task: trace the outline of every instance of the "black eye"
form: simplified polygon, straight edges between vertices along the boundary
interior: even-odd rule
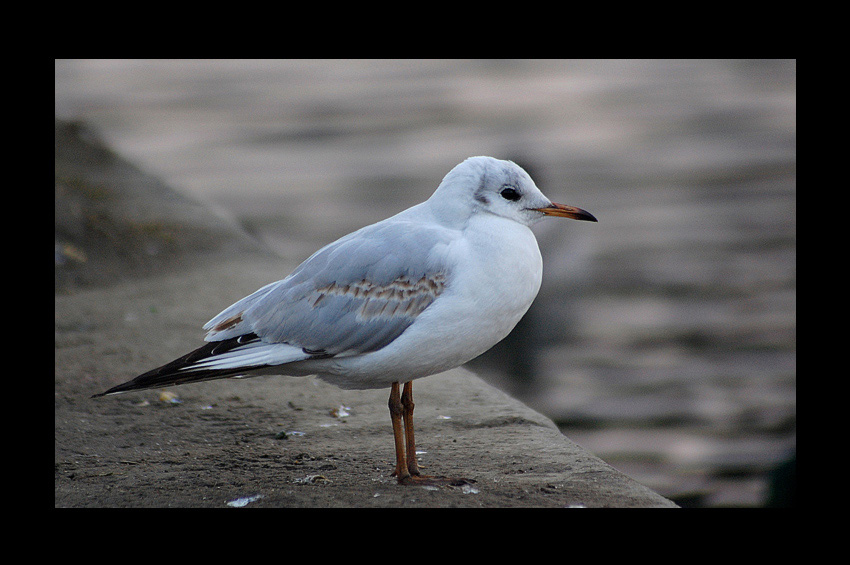
[[[511,187],[508,187],[503,189],[500,193],[502,197],[508,200],[513,201],[520,199],[521,195],[517,190]]]

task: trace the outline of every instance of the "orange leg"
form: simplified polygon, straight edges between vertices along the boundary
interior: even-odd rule
[[[394,473],[399,484],[440,485],[449,485],[458,486],[472,482],[466,479],[431,476],[421,475],[416,458],[413,419],[414,404],[412,394],[412,382],[405,383],[403,393],[399,394],[399,382],[394,382],[391,386],[391,391],[388,404],[392,422],[396,454],[396,467]]]
[[[401,402],[403,409],[403,418],[405,430],[406,448],[406,456],[408,470],[411,475],[420,475],[416,454],[413,421],[413,412],[415,405],[413,401],[412,388],[412,381],[408,381],[404,386],[401,398]]]
[[[405,455],[405,442],[404,433],[402,429],[403,407],[399,393],[399,382],[393,382],[391,386],[391,392],[388,403],[393,429],[397,463],[394,474],[397,478],[398,482],[401,483],[410,477],[408,466]]]

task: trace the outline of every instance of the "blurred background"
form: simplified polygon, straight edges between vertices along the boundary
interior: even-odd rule
[[[484,378],[553,419],[570,438],[645,485],[684,506],[787,506],[796,466],[796,60],[394,60],[194,61],[56,60],[55,65],[55,116],[87,122],[120,154],[171,186],[234,216],[253,234],[295,265],[327,242],[427,199],[452,166],[472,154],[511,159],[525,167],[548,198],[592,211],[600,223],[545,221],[534,227],[544,256],[544,283],[536,303],[507,341],[469,365]]]

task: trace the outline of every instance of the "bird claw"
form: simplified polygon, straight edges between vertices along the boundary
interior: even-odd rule
[[[398,483],[402,485],[435,486],[461,486],[474,483],[474,480],[462,478],[438,476],[416,475],[408,475],[408,476],[398,479]]]

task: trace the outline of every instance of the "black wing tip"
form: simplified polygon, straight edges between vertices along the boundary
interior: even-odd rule
[[[99,393],[94,394],[89,398],[97,398],[129,391],[134,390],[138,390],[146,388],[151,388],[153,387],[135,386],[127,386],[135,382],[131,380],[125,383],[118,385],[107,390]]]
[[[156,388],[156,383],[149,386],[137,384],[135,379],[113,387],[103,392],[94,394],[89,398],[97,398],[109,395],[111,395],[134,390],[140,390],[148,388]]]
[[[95,398],[125,392],[172,386],[197,382],[237,376],[261,368],[261,366],[224,369],[189,369],[192,364],[211,356],[229,351],[234,348],[259,338],[254,333],[250,333],[219,342],[210,342],[187,354],[167,364],[142,374],[131,380],[113,387],[103,392],[92,395],[91,398]]]

